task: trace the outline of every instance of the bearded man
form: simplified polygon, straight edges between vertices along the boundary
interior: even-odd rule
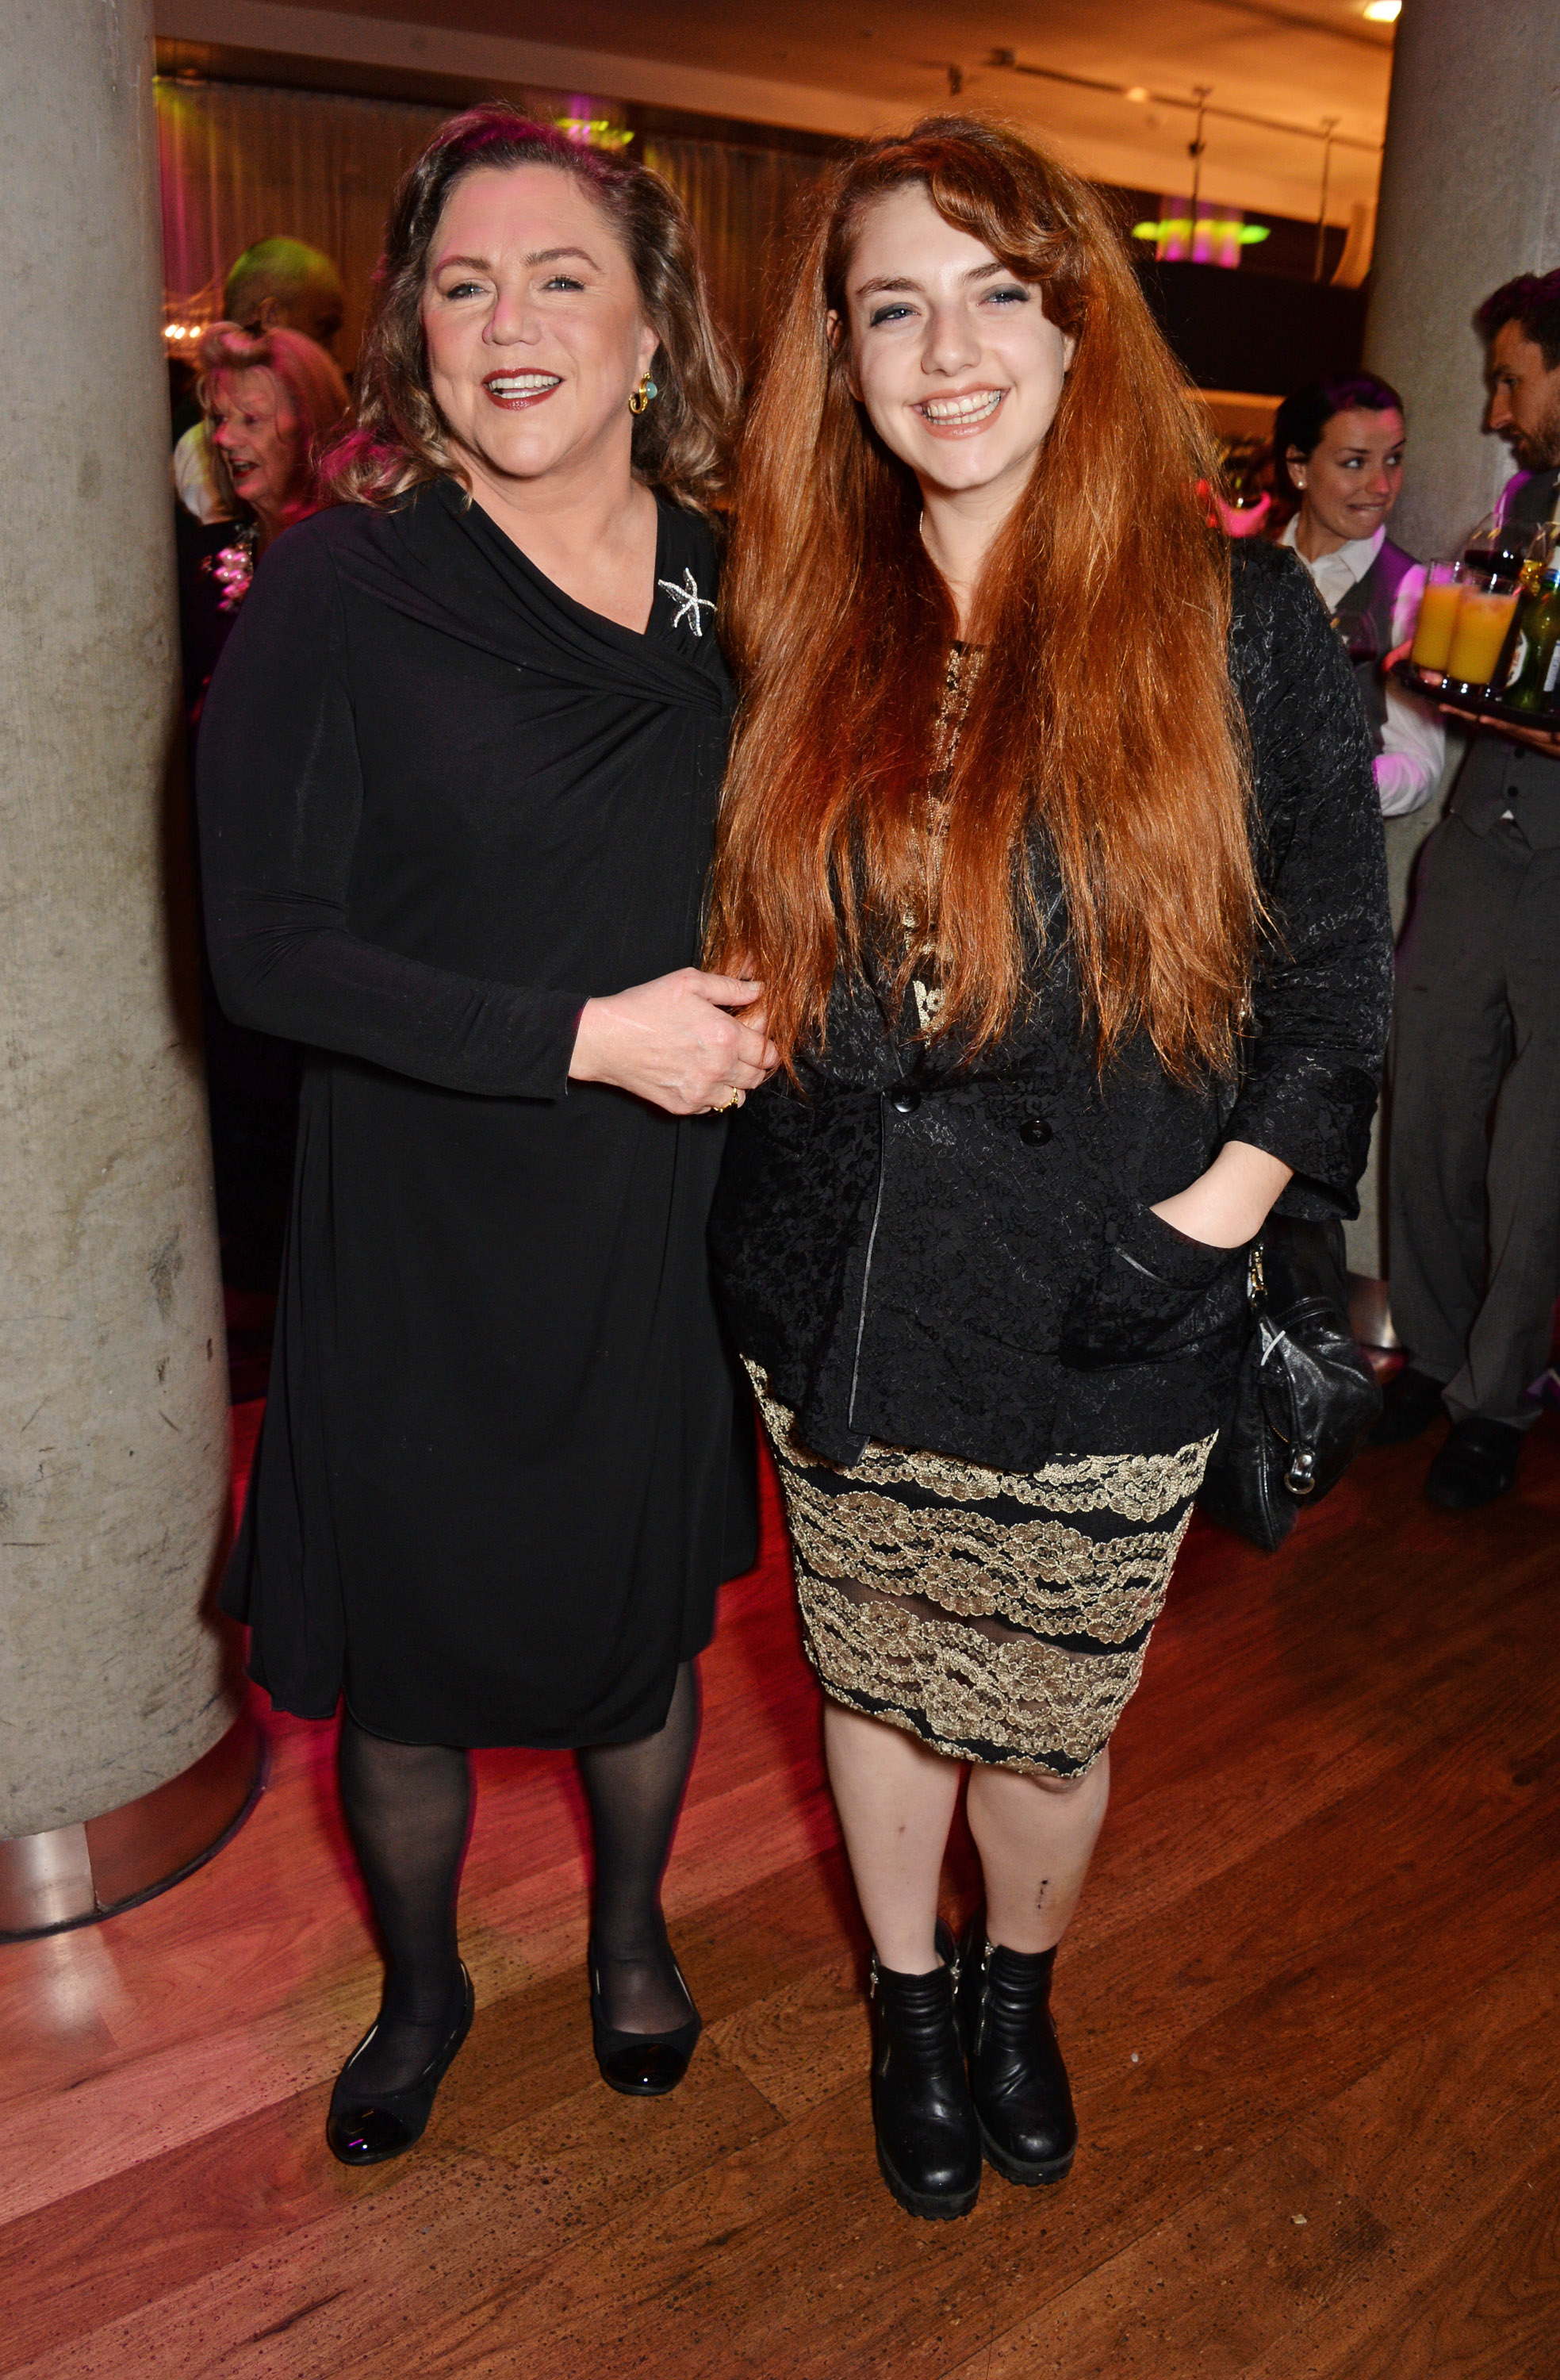
[[[1390,1264],[1393,1324],[1409,1354],[1373,1438],[1386,1444],[1415,1437],[1445,1411],[1453,1427],[1431,1465],[1424,1494],[1444,1509],[1472,1510],[1512,1489],[1526,1434],[1541,1410],[1528,1391],[1548,1367],[1560,1261],[1560,735],[1478,722],[1445,820],[1421,851],[1415,903],[1398,959],[1390,1153]],[[1560,484],[1560,270],[1510,280],[1485,300],[1474,319],[1487,344],[1488,431],[1506,439],[1519,468],[1502,498],[1506,518],[1536,524],[1554,518]]]

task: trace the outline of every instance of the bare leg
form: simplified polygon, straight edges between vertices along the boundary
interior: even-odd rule
[[[938,1964],[934,1939],[942,1861],[960,1789],[961,1764],[946,1758],[899,1728],[826,1700],[824,1728],[828,1775],[863,1912],[881,1965],[901,1974],[929,1974]]]
[[[1045,1779],[1001,1767],[977,1766],[972,1769],[967,1800],[968,1822],[981,1858],[986,1890],[986,1930],[989,1940],[1021,1953],[1041,1953],[1058,1943],[1078,1901],[1107,1803],[1109,1786],[1109,1748],[1080,1779]]]

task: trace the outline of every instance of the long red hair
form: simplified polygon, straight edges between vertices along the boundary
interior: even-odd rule
[[[1113,225],[1088,184],[1009,131],[967,118],[934,118],[841,162],[823,179],[762,368],[740,456],[732,549],[722,584],[722,631],[743,693],[712,878],[707,953],[718,968],[742,962],[765,983],[769,1030],[786,1059],[822,1043],[836,972],[862,968],[869,941],[901,957],[907,915],[933,952],[943,996],[932,1033],[977,1054],[1013,1024],[1045,930],[1031,857],[1036,826],[1059,878],[1073,965],[1101,1062],[1140,1028],[1179,1078],[1228,1067],[1245,1001],[1260,907],[1250,846],[1242,731],[1227,676],[1227,552],[1200,513],[1193,491],[1217,468]],[[1058,411],[1027,489],[986,560],[968,634],[983,653],[939,795],[940,833],[930,845],[925,828],[955,612],[919,537],[920,493],[913,475],[878,442],[851,388],[845,278],[862,210],[906,184],[920,184],[943,219],[981,239],[1010,272],[1042,289],[1046,314],[1077,344]]]

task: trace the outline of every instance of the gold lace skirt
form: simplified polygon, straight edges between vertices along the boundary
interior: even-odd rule
[[[1099,1756],[1136,1684],[1213,1441],[1205,1439],[1168,1454],[1059,1457],[1032,1474],[1006,1474],[952,1458],[872,1442],[850,1468],[827,1462],[798,1439],[793,1412],[769,1393],[766,1375],[750,1366],[784,1495],[807,1653],[825,1690],[836,1701],[909,1730],[949,1757],[1067,1777],[1082,1775]]]

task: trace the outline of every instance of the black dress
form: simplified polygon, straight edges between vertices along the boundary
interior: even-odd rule
[[[559,1745],[635,1739],[663,1724],[678,1665],[709,1641],[717,1585],[752,1561],[756,1530],[750,1422],[712,1307],[704,1235],[724,1133],[712,1118],[679,1120],[613,1088],[566,1080],[582,1003],[693,962],[732,698],[712,625],[716,557],[705,526],[661,500],[652,620],[642,638],[573,602],[447,481],[387,514],[347,506],[300,523],[267,552],[212,683],[201,725],[200,790],[211,956],[221,997],[235,1020],[311,1045],[267,1418],[223,1607],[252,1626],[251,1673],[289,1711],[326,1717],[340,1694],[368,1730],[410,1742]]]

